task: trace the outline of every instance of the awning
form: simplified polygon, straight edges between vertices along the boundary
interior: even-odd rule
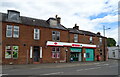
[[[50,46],[54,46],[67,47],[74,47],[87,48],[96,48],[96,45],[87,44],[75,43],[71,43],[63,42],[59,42],[47,41],[47,44],[45,45]]]

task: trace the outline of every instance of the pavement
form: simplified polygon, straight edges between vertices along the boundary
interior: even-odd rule
[[[49,75],[118,75],[119,71],[118,70],[118,60],[111,60],[111,59],[107,61],[97,62],[80,62],[64,63],[55,63],[39,64],[34,64],[18,65],[3,65],[2,68],[2,75],[32,75],[32,76],[36,75],[40,75],[44,76]]]

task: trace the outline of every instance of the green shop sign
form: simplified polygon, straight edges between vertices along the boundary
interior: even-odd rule
[[[83,50],[80,48],[70,48],[71,52],[81,52]]]

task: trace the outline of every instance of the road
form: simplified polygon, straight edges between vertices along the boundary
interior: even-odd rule
[[[84,62],[68,63],[56,63],[52,64],[54,63],[44,64],[40,64],[34,65],[36,64],[22,65],[5,65],[1,68],[3,68],[2,73],[3,71],[3,75],[118,75],[118,61],[116,60],[108,60],[110,61],[98,62]]]

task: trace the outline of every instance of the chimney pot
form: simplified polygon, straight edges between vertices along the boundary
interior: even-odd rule
[[[79,30],[79,25],[78,27],[76,23],[75,26],[72,28],[75,29]]]
[[[99,32],[96,33],[99,35],[101,35],[101,33]]]
[[[58,16],[58,15],[56,15],[55,17],[57,20]]]

